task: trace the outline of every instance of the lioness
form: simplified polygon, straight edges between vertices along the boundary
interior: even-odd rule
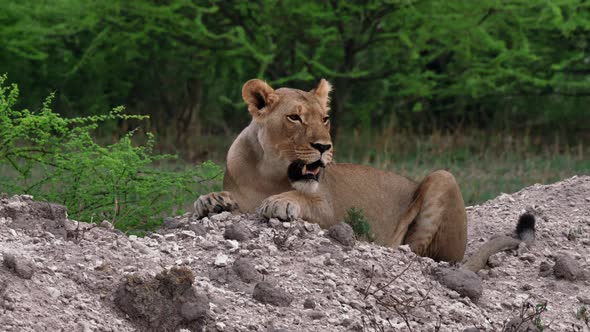
[[[260,212],[264,217],[286,220],[303,219],[327,227],[342,221],[348,209],[353,207],[362,208],[369,221],[377,243],[393,247],[407,243],[416,254],[439,260],[457,262],[463,259],[466,247],[467,221],[463,198],[453,175],[446,171],[434,171],[419,183],[399,175],[365,166],[333,162],[333,145],[330,134],[329,97],[332,88],[329,82],[322,79],[316,88],[308,92],[296,89],[282,88],[275,90],[262,80],[254,79],[245,83],[242,90],[243,98],[253,119],[249,126],[243,130],[230,147],[227,157],[227,168],[224,179],[224,191],[201,196],[195,203],[195,212],[198,218],[223,211]]]

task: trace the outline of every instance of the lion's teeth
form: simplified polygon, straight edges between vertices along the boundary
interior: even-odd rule
[[[304,165],[302,170],[302,174],[305,175],[307,174],[307,165]]]

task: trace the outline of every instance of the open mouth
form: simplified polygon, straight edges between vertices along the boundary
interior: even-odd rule
[[[326,167],[320,159],[312,163],[308,164],[301,160],[296,160],[291,163],[288,169],[288,177],[291,182],[310,180],[319,181],[320,172],[321,168]]]

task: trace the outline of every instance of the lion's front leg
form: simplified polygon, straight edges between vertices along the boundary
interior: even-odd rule
[[[302,219],[320,224],[328,222],[333,214],[330,209],[326,201],[317,195],[310,195],[297,191],[289,191],[283,193],[271,196],[264,200],[258,210],[261,215],[267,218],[275,218],[287,221]]]

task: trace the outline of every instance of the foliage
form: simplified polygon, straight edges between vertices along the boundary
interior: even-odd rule
[[[149,129],[168,136],[178,144],[189,145],[198,141],[198,135],[213,131],[227,133],[243,127],[248,117],[241,101],[241,84],[252,77],[264,78],[277,87],[286,85],[310,89],[322,76],[334,82],[332,113],[333,125],[340,128],[355,126],[371,130],[374,126],[393,121],[403,128],[455,128],[459,126],[494,127],[504,129],[536,128],[572,134],[590,120],[585,108],[590,98],[589,71],[590,3],[582,0],[518,0],[507,2],[492,0],[473,1],[447,0],[304,1],[298,0],[221,1],[177,0],[106,1],[58,0],[49,2],[0,0],[0,73],[7,72],[27,92],[28,98],[21,101],[23,107],[35,108],[48,91],[57,91],[55,106],[61,115],[97,115],[112,105],[127,105],[130,113],[150,114]],[[127,122],[121,121],[123,133]]]
[[[349,224],[352,228],[357,237],[369,241],[374,241],[374,236],[372,232],[371,233],[371,228],[367,218],[365,217],[362,209],[353,207],[347,210],[347,214],[344,219],[345,223]]]
[[[589,330],[590,328],[590,312],[589,314],[588,309],[585,305],[581,305],[583,306],[579,307],[575,314],[576,318],[577,319],[582,321]]]
[[[15,109],[19,92],[17,85],[5,86],[6,76],[0,78],[0,166],[4,171],[0,177],[0,186],[10,193],[23,193],[32,194],[37,198],[66,205],[72,218],[87,221],[108,219],[123,231],[149,230],[160,224],[162,215],[182,212],[178,209],[189,200],[197,197],[207,184],[215,184],[222,170],[210,162],[182,171],[170,171],[154,167],[155,163],[174,162],[174,156],[153,154],[155,141],[153,135],[148,134],[144,145],[133,144],[135,131],[131,131],[112,144],[101,146],[93,138],[91,134],[100,125],[112,120],[144,120],[146,116],[124,114],[122,108],[116,108],[107,114],[83,117],[65,118],[52,111],[50,105],[53,95],[46,99],[40,111],[19,110]]]

